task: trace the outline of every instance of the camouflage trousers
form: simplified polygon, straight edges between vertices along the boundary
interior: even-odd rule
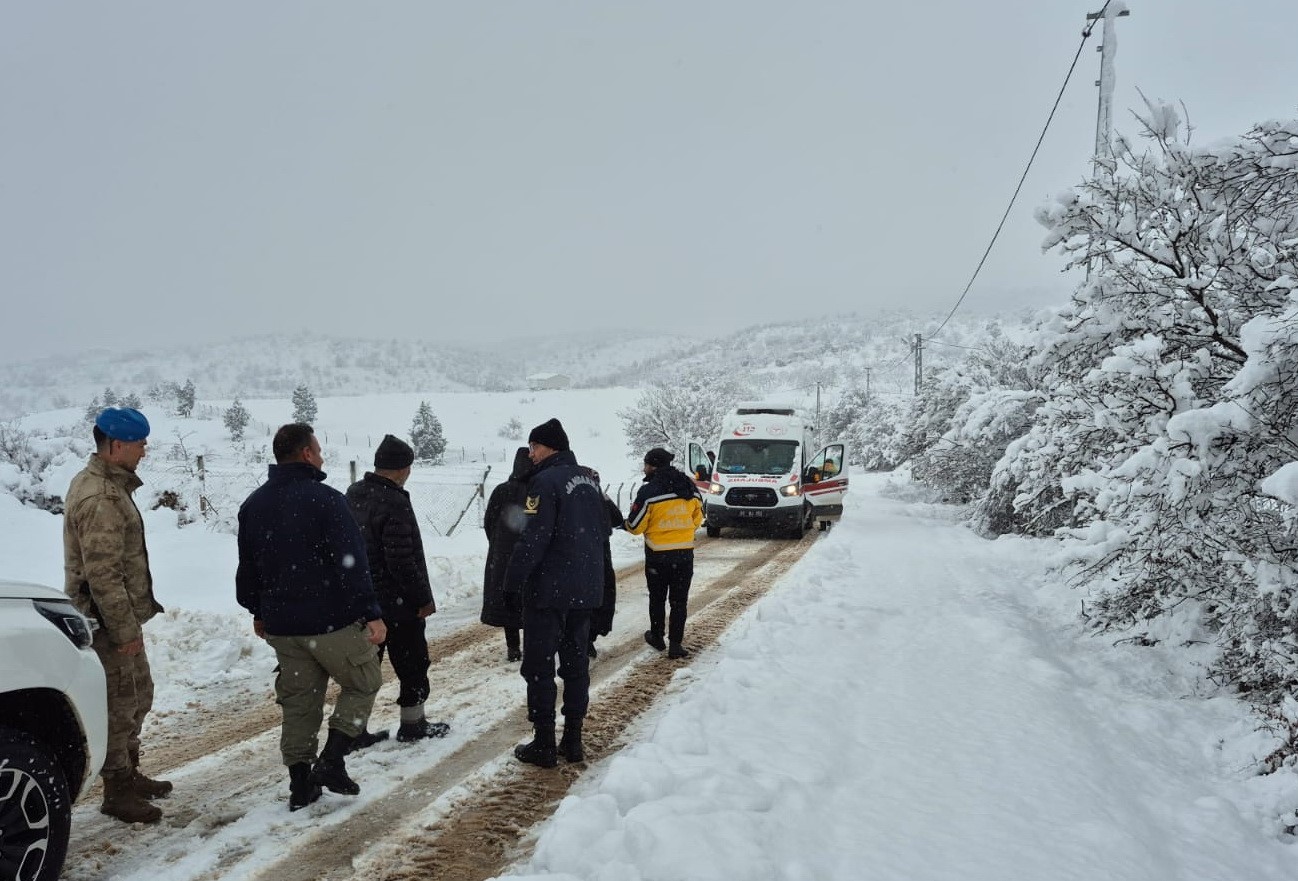
[[[377,647],[367,641],[364,624],[356,624],[330,633],[306,636],[267,636],[267,640],[276,653],[279,664],[275,686],[277,699],[283,711],[281,750],[285,766],[314,761],[317,755],[319,730],[323,720],[326,689],[331,678],[339,684],[340,691],[328,726],[354,738],[366,725],[382,680]]]
[[[133,655],[122,654],[109,640],[105,632],[101,630],[94,635],[93,646],[104,669],[107,688],[107,752],[101,773],[107,775],[121,771],[128,771],[137,766],[140,749],[140,733],[145,719],[152,706],[154,694],[154,684],[145,650]]]

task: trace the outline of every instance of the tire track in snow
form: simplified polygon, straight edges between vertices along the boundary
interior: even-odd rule
[[[255,877],[287,881],[364,878],[368,881],[412,881],[434,877],[442,881],[476,881],[491,877],[524,855],[528,830],[549,816],[560,799],[581,776],[590,761],[606,758],[624,745],[627,730],[658,700],[682,665],[655,653],[650,658],[638,631],[600,655],[601,661],[592,671],[592,703],[583,731],[588,761],[547,770],[523,765],[512,758],[511,749],[531,731],[522,705],[486,733],[431,770],[408,779],[403,788],[348,819],[344,836],[322,830],[299,844],[290,855],[256,873]],[[711,647],[725,630],[803,556],[813,541],[791,542],[775,540],[691,593],[689,643],[696,652]],[[401,827],[457,787],[463,788],[444,817],[405,833]],[[369,848],[376,852],[358,859]]]

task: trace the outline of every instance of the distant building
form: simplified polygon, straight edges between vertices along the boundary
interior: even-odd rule
[[[536,391],[540,390],[563,389],[570,387],[571,383],[570,377],[563,374],[542,372],[529,375],[526,379],[529,390]]]

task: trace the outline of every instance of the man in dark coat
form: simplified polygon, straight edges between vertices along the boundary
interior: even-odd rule
[[[522,659],[520,636],[523,621],[521,608],[507,604],[504,592],[504,579],[510,556],[527,519],[523,512],[527,491],[527,482],[532,466],[527,446],[516,449],[511,475],[505,482],[494,488],[489,498],[484,516],[484,527],[488,541],[488,551],[484,573],[481,623],[504,628],[508,662],[516,662]]]
[[[533,741],[514,749],[517,759],[543,767],[554,767],[560,750],[568,761],[583,761],[581,731],[589,700],[588,641],[591,611],[602,604],[604,581],[604,545],[608,530],[608,516],[600,487],[576,461],[564,429],[556,418],[534,428],[528,437],[533,470],[523,508],[527,523],[511,556],[505,579],[505,594],[519,596],[523,612],[524,634],[523,660],[520,671],[527,682],[528,716],[536,732]],[[557,691],[554,680],[556,652],[559,658],[558,674],[564,682],[563,705],[565,724],[562,742],[556,748],[555,729]]]
[[[374,452],[374,470],[349,487],[345,496],[364,537],[372,581],[382,609],[388,637],[379,647],[380,660],[385,650],[400,682],[398,741],[409,742],[425,738],[446,736],[450,728],[446,723],[427,721],[424,708],[430,689],[427,673],[430,665],[426,635],[426,618],[436,611],[419,526],[408,492],[404,489],[414,461],[414,451],[407,443],[388,433]],[[362,730],[354,747],[359,749],[387,738],[387,731],[373,732]]]
[[[376,646],[385,641],[386,629],[371,580],[364,539],[342,493],[325,485],[321,447],[310,425],[295,423],[280,427],[271,444],[277,463],[269,466],[268,481],[250,494],[239,510],[237,602],[253,615],[253,632],[269,641],[279,662],[275,693],[283,711],[281,751],[290,774],[290,810],[299,810],[320,798],[322,786],[340,794],[359,794],[359,787],[347,774],[344,759],[368,718],[382,681]],[[328,682],[332,677],[340,686],[325,745],[317,760],[316,751]]]

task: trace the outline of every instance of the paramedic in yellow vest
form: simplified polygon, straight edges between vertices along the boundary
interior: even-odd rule
[[[645,483],[637,495],[625,524],[627,532],[645,536],[646,578],[648,587],[650,628],[644,635],[645,641],[659,652],[667,648],[669,658],[686,658],[690,653],[683,645],[688,596],[693,572],[694,534],[703,521],[702,502],[694,482],[690,476],[672,466],[673,454],[660,447],[647,452],[644,459]],[[667,606],[670,606],[670,621],[667,623]]]

